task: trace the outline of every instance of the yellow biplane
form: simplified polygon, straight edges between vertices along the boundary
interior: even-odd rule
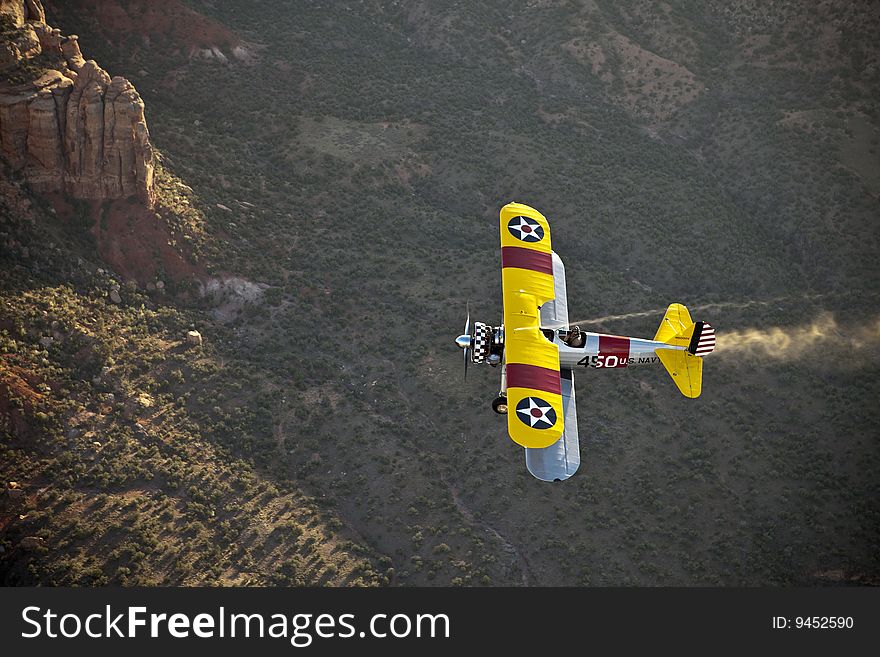
[[[684,396],[696,399],[701,393],[702,358],[715,349],[715,331],[707,322],[693,322],[686,307],[671,303],[653,340],[585,332],[569,324],[564,264],[552,248],[549,223],[535,208],[512,202],[501,209],[500,222],[502,269],[503,322],[499,327],[471,321],[469,311],[464,332],[455,341],[464,351],[465,376],[469,362],[501,366],[501,391],[491,406],[499,414],[507,414],[510,439],[525,448],[527,468],[536,478],[547,481],[565,480],[574,474],[580,463],[573,370],[579,367],[618,368],[662,362]]]

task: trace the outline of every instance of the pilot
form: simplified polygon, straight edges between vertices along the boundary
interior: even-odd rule
[[[584,346],[586,336],[581,331],[580,326],[573,326],[568,333],[565,341],[571,348],[579,348]]]

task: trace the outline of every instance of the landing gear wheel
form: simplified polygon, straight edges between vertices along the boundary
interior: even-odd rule
[[[507,396],[498,396],[492,403],[492,408],[495,413],[502,415],[506,415],[508,411],[507,400]]]

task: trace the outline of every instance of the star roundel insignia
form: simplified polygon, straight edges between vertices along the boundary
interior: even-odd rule
[[[544,229],[537,221],[531,218],[523,216],[517,216],[510,220],[508,224],[508,231],[516,238],[525,242],[537,242],[542,240],[544,236]]]
[[[522,422],[535,429],[548,429],[555,425],[557,416],[555,411],[549,403],[544,400],[537,397],[526,397],[517,404],[516,412],[517,416]]]

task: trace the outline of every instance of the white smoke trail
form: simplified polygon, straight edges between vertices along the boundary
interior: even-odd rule
[[[840,326],[832,312],[821,312],[813,321],[801,325],[760,327],[726,330],[720,321],[715,325],[717,338],[716,354],[726,358],[767,359],[780,361],[801,359],[811,354],[823,353],[834,357],[838,363],[844,355],[852,355],[862,362],[875,362],[880,354],[880,316],[870,321],[859,324],[846,323]],[[755,306],[765,306],[795,301],[811,301],[830,296],[826,294],[806,294],[797,296],[788,296],[769,299],[710,303],[689,307],[692,312],[732,309],[744,309]],[[667,308],[662,308],[569,322],[569,325],[591,325],[650,316],[662,316]]]
[[[841,354],[851,354],[863,357],[869,355],[866,351],[880,347],[880,316],[865,324],[840,326],[832,313],[824,312],[812,322],[798,326],[753,328],[718,332],[716,353],[726,357],[750,357],[762,359],[789,360],[802,358],[812,353]]]
[[[731,309],[744,309],[754,306],[764,306],[773,304],[794,301],[808,301],[820,299],[829,295],[821,294],[812,295],[807,294],[796,297],[786,296],[763,300],[753,300],[709,303],[696,306],[689,306],[689,311],[698,312],[706,310]],[[666,312],[666,308],[661,308],[618,315],[612,315],[596,318],[573,321],[569,321],[569,326],[580,325],[602,324],[607,322],[652,316],[662,316]]]

